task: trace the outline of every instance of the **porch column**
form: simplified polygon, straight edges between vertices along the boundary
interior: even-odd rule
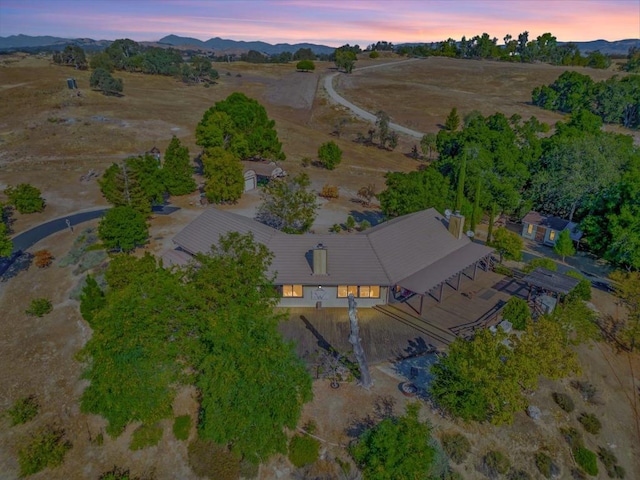
[[[440,292],[438,300],[438,303],[441,303],[443,297],[444,281],[440,286]]]
[[[472,280],[475,280],[476,278],[477,271],[479,262],[477,260],[474,264],[474,268],[473,273]]]
[[[420,298],[419,315],[422,315],[423,307],[424,295],[421,295]]]
[[[458,275],[458,279],[457,284],[456,291],[459,291],[460,289],[461,282],[462,272],[459,272]]]

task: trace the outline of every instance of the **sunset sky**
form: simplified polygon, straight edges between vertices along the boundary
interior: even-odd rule
[[[347,43],[363,46],[381,40],[397,43],[440,41],[450,37],[458,40],[463,36],[472,37],[485,32],[501,41],[507,33],[515,37],[521,32],[528,31],[530,39],[549,31],[560,41],[617,40],[640,37],[640,0],[368,0],[137,0],[0,0],[0,36],[19,34],[57,36],[67,38],[86,37],[101,39],[131,38],[138,41],[153,41],[169,34],[194,37],[202,40],[217,37],[239,40],[260,40],[272,43],[291,43],[306,42],[337,46]]]

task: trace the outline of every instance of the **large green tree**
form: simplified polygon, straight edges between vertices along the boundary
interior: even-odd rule
[[[205,112],[196,129],[196,143],[205,149],[216,147],[221,147],[230,151],[239,159],[256,158],[265,158],[277,160],[284,160],[285,156],[275,128],[275,122],[269,119],[265,109],[257,100],[247,97],[244,93],[234,92],[224,100],[218,102]]]
[[[272,180],[264,188],[262,194],[262,203],[259,208],[257,218],[261,222],[288,233],[304,233],[310,229],[317,214],[318,205],[315,193],[309,190],[310,182],[308,175],[303,173],[294,177]]]
[[[573,244],[573,240],[571,239],[569,230],[566,229],[561,231],[557,239],[553,249],[555,253],[561,257],[564,263],[566,256],[571,256],[575,254],[575,248]]]
[[[442,212],[450,205],[453,198],[453,194],[448,181],[436,168],[430,166],[423,170],[409,173],[391,172],[385,175],[387,188],[378,195],[382,210],[387,216],[394,217],[430,208],[434,208]]]
[[[244,190],[244,183],[243,168],[241,163],[231,152],[220,147],[214,147],[206,150],[202,156],[204,174],[206,178],[205,187],[205,193],[208,200],[214,203],[220,203],[235,202],[241,197]]]
[[[60,65],[71,66],[82,71],[87,69],[87,62],[86,55],[82,47],[75,45],[68,45],[60,52],[53,53],[53,62]]]
[[[420,403],[412,403],[407,405],[407,410],[405,415],[395,418],[386,418],[378,424],[364,432],[355,444],[351,446],[349,450],[356,463],[361,469],[366,480],[433,479],[438,478],[431,473],[436,453],[431,437],[431,428],[428,424],[419,420]]]
[[[23,183],[14,187],[10,186],[3,191],[8,198],[8,203],[14,207],[19,212],[25,214],[44,211],[45,202],[41,195],[41,191],[37,188],[29,184]]]
[[[500,227],[493,233],[493,237],[490,243],[498,252],[500,256],[500,263],[502,263],[503,258],[518,261],[522,258],[523,240],[517,233],[509,231],[504,227]]]
[[[633,352],[640,346],[640,272],[636,271],[630,272],[616,271],[611,274],[611,279],[614,281],[616,296],[619,297],[628,309],[628,315],[621,336],[623,340]]]
[[[333,170],[340,164],[342,157],[342,151],[338,145],[334,141],[330,141],[322,144],[318,149],[318,162],[325,168],[329,170]]]
[[[162,175],[164,185],[170,195],[183,195],[191,193],[196,190],[197,187],[193,178],[193,167],[190,160],[188,147],[182,145],[179,139],[174,135],[165,153],[164,160],[162,167]]]
[[[108,210],[98,226],[98,235],[106,247],[110,249],[117,249],[121,251],[130,251],[143,244],[148,240],[148,227],[144,215],[129,206],[119,206]]]
[[[129,206],[144,214],[150,213],[152,204],[162,202],[165,190],[163,175],[157,160],[151,154],[137,157],[130,157],[119,163],[115,163],[105,170],[102,178],[98,180],[101,191],[107,200],[115,206]]]
[[[102,92],[104,95],[119,95],[123,90],[123,83],[122,79],[115,79],[110,72],[102,67],[97,67],[92,73],[89,82],[91,87]]]

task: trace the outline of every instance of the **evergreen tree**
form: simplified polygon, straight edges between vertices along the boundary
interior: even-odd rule
[[[193,168],[190,161],[188,148],[182,145],[179,139],[174,135],[165,153],[162,169],[162,174],[165,187],[170,195],[183,195],[191,193],[196,190],[197,186],[193,178]]]
[[[104,245],[110,249],[117,249],[121,251],[130,251],[143,244],[147,241],[148,235],[148,227],[145,218],[142,214],[131,207],[127,206],[119,206],[108,210],[98,226],[98,234]]]
[[[562,261],[564,262],[566,256],[571,256],[575,254],[575,250],[572,239],[570,237],[570,231],[566,229],[561,231],[556,242],[553,249],[555,253],[562,257]]]
[[[318,159],[320,164],[325,168],[329,170],[333,170],[340,164],[342,156],[342,151],[337,144],[333,140],[328,142],[324,143],[318,148]]]
[[[457,112],[457,108],[453,107],[445,121],[444,127],[446,131],[455,132],[459,128],[460,124],[460,118]]]
[[[115,206],[129,206],[146,215],[151,212],[151,204],[162,202],[165,189],[163,182],[163,176],[156,159],[149,155],[130,157],[119,163],[115,163],[105,170],[102,178],[98,180],[102,193],[109,202]]]
[[[241,197],[244,190],[244,183],[243,168],[241,163],[231,152],[220,147],[215,147],[206,150],[202,157],[203,168],[206,179],[205,186],[205,193],[208,201],[214,203],[220,203],[235,202]]]

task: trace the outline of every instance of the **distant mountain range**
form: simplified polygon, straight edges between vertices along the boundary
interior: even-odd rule
[[[270,55],[286,52],[294,53],[301,48],[309,48],[316,54],[332,54],[336,48],[330,46],[308,43],[299,43],[295,44],[281,43],[275,45],[259,41],[238,41],[216,37],[205,41],[190,37],[183,37],[175,35],[169,35],[162,38],[157,42],[140,42],[145,44],[158,45],[166,45],[175,47],[201,49],[222,53],[230,51],[236,52],[254,50]],[[49,36],[30,36],[21,34],[4,37],[0,37],[0,50],[10,51],[21,50],[31,51],[44,49],[61,50],[67,45],[77,45],[89,51],[103,50],[113,41],[107,40],[95,40],[88,38],[77,38],[73,39]],[[640,39],[627,39],[616,41],[597,40],[586,42],[559,42],[560,44],[575,43],[583,54],[597,50],[605,54],[626,56],[631,46],[640,47]]]

